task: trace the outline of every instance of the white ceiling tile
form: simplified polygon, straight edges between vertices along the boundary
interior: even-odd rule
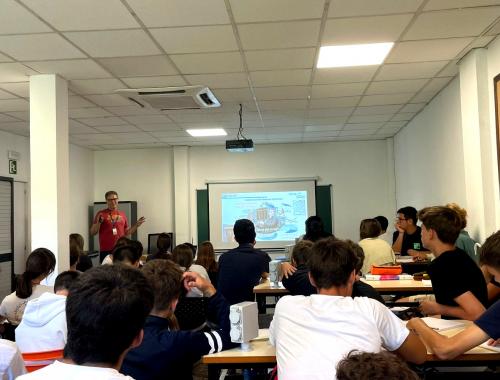
[[[492,36],[496,36],[496,35],[500,34],[500,20],[498,21],[492,25],[492,26],[486,33],[486,35]]]
[[[382,135],[393,136],[402,128],[400,127],[384,127],[380,129],[379,129],[376,134],[378,135]]]
[[[122,57],[133,56],[154,55],[162,53],[156,46],[151,39],[143,30],[137,29],[133,30],[92,31],[82,32],[68,32],[63,34],[74,43],[93,57]]]
[[[182,77],[178,75],[171,76],[161,76],[141,77],[119,78],[125,83],[132,88],[146,88],[165,87],[169,87],[182,86],[186,85],[186,81]]]
[[[320,21],[301,21],[252,24],[242,24],[238,25],[239,34],[242,44],[244,50],[282,48],[305,47],[316,46],[319,34]]]
[[[12,122],[10,123],[0,123],[0,130],[1,130],[15,134],[25,136],[29,136],[29,124],[25,122]]]
[[[390,63],[421,62],[424,61],[437,61],[454,59],[466,46],[472,42],[473,38],[449,38],[447,39],[443,39],[416,41],[409,41],[397,43],[393,49],[385,62]]]
[[[13,60],[5,55],[0,53],[0,62],[12,62]]]
[[[187,132],[183,130],[165,130],[161,131],[159,130],[157,131],[152,131],[150,134],[158,138],[178,137],[183,137],[188,136]]]
[[[278,87],[255,87],[254,90],[256,96],[259,101],[264,100],[289,99],[306,99],[309,94],[309,86],[280,86]]]
[[[368,123],[381,122],[385,122],[390,120],[392,115],[354,115],[349,118],[348,122],[351,123]]]
[[[304,118],[300,118],[298,119],[290,119],[268,120],[264,120],[264,124],[266,128],[269,127],[279,127],[283,128],[288,127],[296,127],[298,126],[303,127],[305,120]],[[254,124],[257,125],[259,124]]]
[[[239,88],[244,87],[248,85],[247,77],[245,73],[229,73],[225,74],[212,74],[190,75],[185,76],[186,80],[192,85],[203,85],[208,86],[214,88]]]
[[[424,0],[400,0],[396,1],[392,0],[351,0],[347,1],[343,0],[331,0],[328,15],[329,18],[336,17],[362,16],[373,15],[379,15],[401,13],[411,13],[416,11],[422,2]]]
[[[415,95],[412,99],[413,102],[421,102],[426,103],[430,101],[437,93],[437,91],[430,92],[422,91]]]
[[[155,133],[168,132],[173,131],[172,134],[173,132],[186,134],[183,130],[182,132],[176,132],[177,130],[178,129],[173,130],[174,124],[141,124],[140,127],[141,130],[150,132],[153,136]]]
[[[95,107],[95,105],[90,102],[82,97],[73,95],[68,97],[68,108],[80,108],[91,107]]]
[[[141,132],[138,128],[132,125],[126,124],[122,124],[124,125],[101,126],[97,126],[94,128],[101,132],[108,133],[129,132]]]
[[[375,132],[371,129],[359,129],[351,130],[353,129],[349,129],[347,130],[343,130],[339,132],[339,136],[360,136],[371,135]]]
[[[322,128],[324,129],[326,127],[335,125],[336,126],[341,126],[346,122],[347,122],[348,117],[346,116],[331,116],[333,117],[317,118],[310,118],[308,119],[303,123],[307,126],[317,126],[318,128]]]
[[[140,127],[142,123],[143,124],[149,124],[158,123],[167,124],[172,123],[170,119],[167,116],[163,115],[137,115],[135,116],[124,116],[123,119],[124,119],[131,123]]]
[[[404,113],[399,113],[392,118],[392,121],[405,121],[410,120],[414,118],[416,114],[415,112],[402,112]]]
[[[6,99],[0,100],[0,112],[17,111],[24,111],[29,109],[29,103],[28,101],[24,99],[19,98],[17,99]]]
[[[166,56],[142,56],[140,57],[130,57],[108,58],[99,59],[100,63],[116,76],[121,77],[154,76],[159,76],[176,74],[178,73]]]
[[[250,71],[263,70],[290,69],[301,68],[312,68],[314,64],[314,60],[316,49],[314,48],[300,48],[298,49],[259,50],[257,51],[246,51],[245,54],[247,64]]]
[[[386,123],[384,126],[384,128],[400,128],[407,124],[407,121],[393,121]]]
[[[361,97],[359,96],[355,96],[351,97],[342,97],[332,98],[316,99],[312,99],[309,106],[313,109],[318,108],[343,107],[348,107],[357,105]]]
[[[259,101],[259,106],[263,111],[270,110],[276,110],[299,109],[305,109],[307,106],[307,99],[295,99],[293,100],[279,100]]]
[[[175,122],[184,123],[208,123],[223,122],[230,121],[236,123],[233,125],[237,126],[238,116],[236,113],[226,114],[201,114],[203,113],[197,114],[193,114],[185,113],[187,114],[178,113],[176,114],[169,115],[170,119],[174,120]]]
[[[69,109],[69,117],[74,118],[88,118],[99,117],[112,116],[109,112],[101,108],[93,107],[91,108],[79,108]]]
[[[113,126],[126,124],[126,122],[120,118],[118,117],[111,116],[109,117],[84,118],[79,119],[80,122],[84,123],[84,124],[92,127],[103,126]]]
[[[500,14],[500,7],[480,7],[476,8],[466,8],[421,13],[403,37],[404,40],[414,40],[438,38],[477,36],[481,34]]]
[[[412,14],[404,14],[400,15],[379,16],[333,19],[327,20],[322,40],[322,45],[353,44],[364,43],[387,42],[392,42],[397,41],[405,28],[412,18]]]
[[[86,98],[99,106],[105,107],[122,106],[126,106],[130,105],[130,101],[120,95],[116,94],[106,94],[102,95],[90,95],[86,96]]]
[[[345,124],[344,129],[345,130],[370,130],[374,131],[379,128],[385,124],[385,122],[367,122],[363,123],[349,123]]]
[[[435,78],[430,81],[422,90],[422,92],[432,92],[436,93],[440,91],[449,83],[452,78],[450,77],[444,77],[442,78]]]
[[[353,114],[356,115],[384,115],[389,114],[391,115],[397,112],[401,107],[401,105],[387,105],[385,106],[371,106],[357,107]]]
[[[305,130],[303,126],[285,126],[279,127],[281,126],[271,127],[267,125],[266,126],[267,132],[270,134],[284,134],[297,133],[301,133]]]
[[[310,109],[309,112],[309,117],[312,118],[317,117],[319,118],[337,116],[348,116],[353,112],[354,108],[355,107],[331,107],[333,108],[321,109]]]
[[[0,63],[0,82],[25,82],[29,81],[29,76],[38,74],[37,72],[19,63]]]
[[[448,63],[445,61],[436,61],[434,62],[406,63],[400,64],[384,64],[374,79],[378,81],[385,80],[390,80],[427,78],[431,78]]]
[[[24,121],[29,121],[29,110],[25,111],[17,111],[7,112],[6,115],[11,116],[17,119]]]
[[[395,104],[403,104],[409,101],[414,94],[415,93],[404,93],[402,94],[397,94],[375,95],[368,95],[363,97],[360,103],[361,106],[386,105]]]
[[[7,114],[0,114],[0,123],[7,122],[18,122],[19,120],[15,118],[14,117]]]
[[[8,91],[21,97],[29,97],[29,82],[20,82],[16,83],[0,83],[0,88],[4,90]]]
[[[72,135],[85,134],[98,133],[98,131],[91,127],[89,127],[74,120],[69,120],[69,134]]]
[[[484,36],[476,38],[473,42],[470,47],[470,49],[486,47],[489,43],[495,39],[495,36],[489,35],[485,36]]]
[[[368,83],[344,83],[340,84],[320,85],[312,85],[312,98],[327,98],[343,96],[349,96],[362,95],[367,86]]]
[[[31,61],[51,59],[84,58],[84,54],[56,33],[46,33],[42,34],[16,35],[0,36],[0,51],[11,56],[20,61]]]
[[[328,134],[336,131],[337,132],[343,128],[344,124],[345,123],[338,123],[340,124],[322,125],[307,125],[303,128],[307,134],[308,135],[312,135],[312,133],[316,132],[316,136],[320,136],[324,134]]]
[[[310,0],[306,1],[300,0],[275,0],[271,1],[267,0],[230,0],[231,7],[236,23],[257,22],[305,19],[321,18],[323,13],[324,5],[324,0]]]
[[[111,135],[113,134],[95,133],[91,133],[93,134],[82,134],[78,135],[78,139],[83,142],[86,143],[95,145],[102,144],[111,144],[116,143],[116,139]]]
[[[353,67],[337,68],[323,68],[315,70],[314,81],[315,84],[344,83],[357,82],[369,82],[380,66],[374,65],[372,66]]]
[[[44,23],[18,3],[12,0],[0,0],[0,34],[20,34],[29,33],[48,32],[52,30]]]
[[[160,111],[147,108],[143,108],[131,101],[130,101],[127,106],[109,107],[105,107],[105,109],[114,115],[121,116],[144,115],[158,114],[162,112]]]
[[[458,74],[459,70],[457,61],[452,61],[446,65],[438,74],[437,76],[440,77],[453,77]]]
[[[258,71],[250,73],[253,85],[257,87],[273,86],[302,85],[306,85],[310,82],[311,70],[307,69],[297,69],[295,70],[265,71]]]
[[[57,29],[62,31],[69,30],[88,30],[136,28],[139,26],[125,6],[118,0],[87,0],[83,1],[77,0],[21,0],[28,6]]]
[[[206,0],[202,1],[196,0],[128,0],[128,2],[138,16],[147,27],[163,27],[193,25],[228,24],[229,20],[225,5],[224,0]]]
[[[371,83],[366,92],[367,95],[378,94],[385,94],[404,93],[417,92],[427,83],[428,79],[415,79],[413,80],[406,80],[384,81],[371,82]]]
[[[119,80],[115,79],[87,79],[83,80],[71,80],[69,83],[69,88],[78,94],[106,94],[113,93],[115,90],[124,88],[124,86]]]
[[[220,101],[252,101],[252,94],[249,88],[247,86],[246,88],[226,89],[212,89],[212,91],[216,97]]]
[[[426,104],[424,103],[417,103],[413,104],[408,104],[403,107],[400,112],[403,113],[419,112],[420,110],[424,108]]]
[[[290,120],[299,121],[303,120],[304,116],[304,110],[266,110],[262,112],[262,118],[264,121],[275,120]],[[254,120],[259,120],[258,118],[254,118]],[[248,112],[245,114],[249,114]]]
[[[151,29],[150,31],[154,37],[168,54],[207,52],[236,51],[238,48],[232,29],[230,25],[221,25],[219,26],[207,26],[191,27],[171,28]]]
[[[76,60],[62,60],[26,62],[25,64],[40,73],[45,74],[58,74],[69,80],[76,79],[107,78],[111,77],[110,73],[104,69],[95,62],[89,59],[78,59]]]
[[[494,5],[500,5],[500,0],[429,0],[425,6],[423,11],[446,9],[458,8],[473,7],[485,6]]]
[[[181,55],[170,55],[170,57],[181,72],[183,74],[198,74],[215,73],[238,72],[244,71],[244,70],[240,52],[224,52],[222,53],[183,54]]]
[[[13,94],[0,89],[0,99],[14,99],[18,98],[18,96]]]

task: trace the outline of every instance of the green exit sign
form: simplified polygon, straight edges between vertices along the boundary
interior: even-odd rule
[[[9,160],[9,174],[17,174],[17,160]]]

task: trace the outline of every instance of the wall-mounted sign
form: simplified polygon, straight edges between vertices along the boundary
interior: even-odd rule
[[[17,174],[17,160],[9,160],[9,174]]]

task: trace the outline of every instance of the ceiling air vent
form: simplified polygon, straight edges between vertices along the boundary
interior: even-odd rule
[[[187,86],[183,87],[152,88],[132,89],[120,89],[115,92],[140,105],[142,107],[163,110],[195,109],[220,107],[221,104],[208,87],[200,86]]]

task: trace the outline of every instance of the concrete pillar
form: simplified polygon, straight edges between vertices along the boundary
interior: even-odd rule
[[[67,82],[55,74],[30,76],[30,173],[31,245],[32,249],[43,247],[50,249],[55,254],[57,262],[55,273],[47,283],[52,283],[56,274],[69,269],[69,242],[68,244],[70,211],[69,196],[69,162],[68,129],[68,93]]]
[[[189,153],[189,148],[186,146],[174,146],[173,150],[174,184],[174,206],[175,238],[176,244],[192,241],[192,237],[190,225],[191,206],[190,201],[190,188]]]

